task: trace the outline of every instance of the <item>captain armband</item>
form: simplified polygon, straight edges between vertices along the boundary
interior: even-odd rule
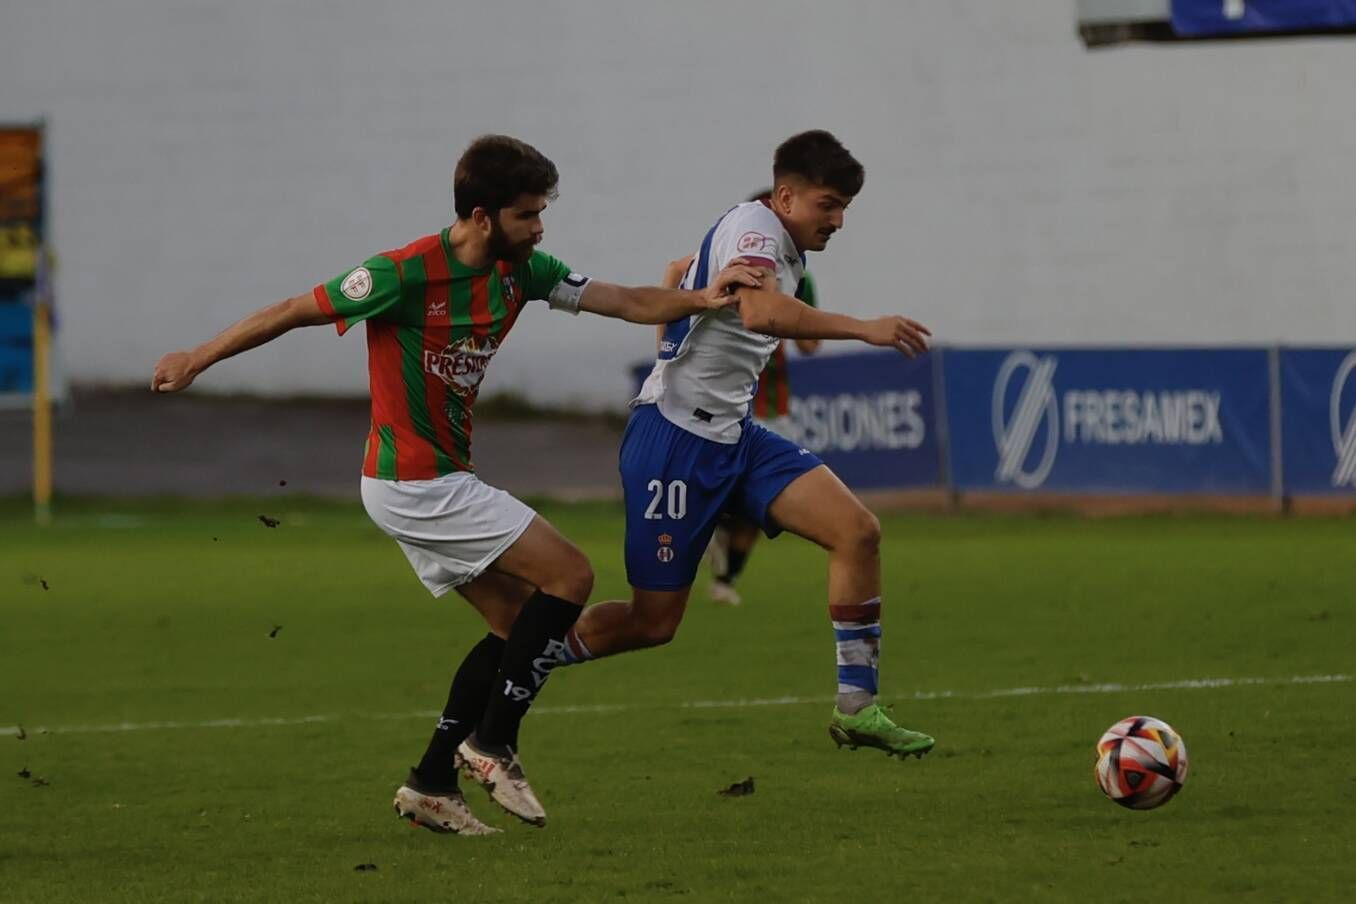
[[[578,315],[583,294],[591,278],[572,272],[555,285],[547,298],[548,305],[551,309],[565,311],[574,315]]]

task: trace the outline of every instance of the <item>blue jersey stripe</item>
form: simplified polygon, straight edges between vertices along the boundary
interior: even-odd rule
[[[716,231],[730,211],[726,211],[708,231],[701,244],[696,263],[696,269],[690,289],[699,291],[708,287],[710,263],[710,253]],[[693,325],[691,316],[672,321],[667,324],[664,332],[659,355],[660,360],[672,359]]]

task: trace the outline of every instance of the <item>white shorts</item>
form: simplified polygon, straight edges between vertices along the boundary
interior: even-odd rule
[[[436,598],[453,588],[477,578],[523,534],[535,516],[534,510],[507,492],[483,483],[473,473],[461,472],[430,480],[392,481],[362,476],[361,496],[367,512],[376,525],[396,540],[421,581]]]

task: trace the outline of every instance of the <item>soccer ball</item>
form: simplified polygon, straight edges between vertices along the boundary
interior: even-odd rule
[[[1188,773],[1188,754],[1181,736],[1165,722],[1148,716],[1132,716],[1115,723],[1102,736],[1096,746],[1098,756],[1095,771],[1098,784],[1105,795],[1120,805],[1134,809],[1152,809],[1167,803],[1181,788]]]

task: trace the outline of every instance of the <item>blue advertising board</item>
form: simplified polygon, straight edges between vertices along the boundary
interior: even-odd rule
[[[1265,494],[1271,490],[1270,370],[1266,349],[947,349],[942,362],[951,479],[955,489],[1097,493],[1200,493]]]
[[[845,483],[856,489],[940,487],[942,456],[936,426],[937,403],[934,382],[934,360],[930,354],[912,360],[892,351],[870,351],[857,353],[789,358],[788,371],[792,393],[789,416],[776,427],[785,435],[821,457]],[[632,368],[632,378],[636,392],[654,365],[650,361]]]
[[[18,296],[10,296],[0,293],[0,394],[31,394],[33,387],[33,351],[32,334],[33,310]]]
[[[1287,495],[1356,494],[1356,348],[1311,348],[1306,349],[1282,349],[1280,353],[1282,429],[1282,456],[1285,491]]]
[[[891,350],[794,358],[789,361],[789,377],[792,390],[787,436],[821,457],[847,485],[858,489],[931,487],[941,485],[941,455],[937,428],[933,359],[931,354],[911,359]]]
[[[1307,32],[1329,30],[1346,30],[1356,28],[1356,0],[1172,0],[1172,22],[1174,33],[1184,37],[1210,37],[1264,33]]]

